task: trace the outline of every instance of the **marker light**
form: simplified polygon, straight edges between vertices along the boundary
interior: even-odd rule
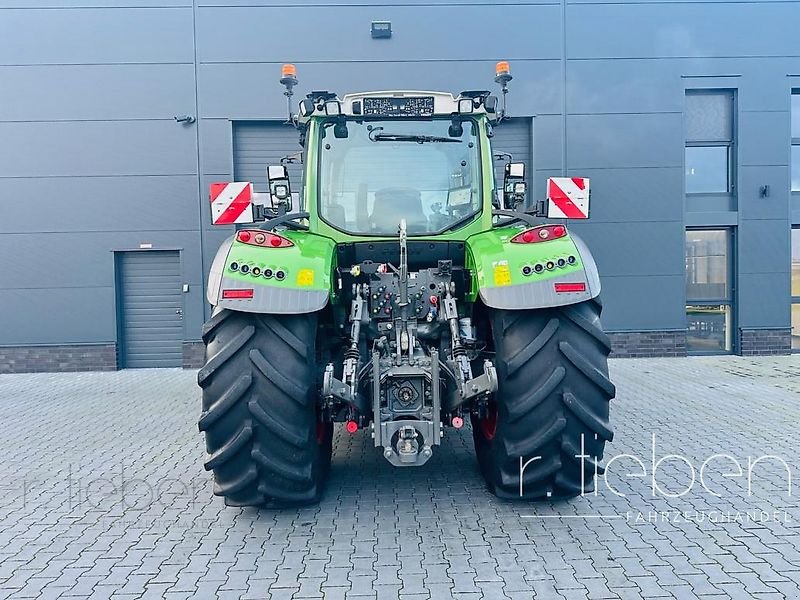
[[[271,182],[275,180],[288,179],[288,168],[284,165],[269,165],[267,168],[267,179]]]
[[[325,112],[327,116],[337,116],[341,115],[341,107],[340,102],[335,100],[325,102]]]
[[[263,247],[280,248],[293,247],[294,243],[288,239],[277,234],[270,232],[247,230],[241,230],[237,232],[237,241],[250,245]]]
[[[497,76],[510,74],[510,67],[508,61],[500,61],[496,63],[496,74]]]
[[[555,283],[554,288],[556,293],[583,292],[584,292],[586,288],[586,284],[581,282],[582,283]]]
[[[224,289],[222,293],[223,299],[252,299],[254,294],[254,289]]]
[[[458,100],[458,112],[463,114],[464,113],[472,113],[474,106],[472,98],[462,98]]]
[[[510,241],[513,243],[533,243],[557,239],[565,236],[567,232],[563,225],[544,225],[525,230],[513,237]]]
[[[296,77],[297,72],[294,64],[287,63],[282,65],[281,74],[283,78]]]

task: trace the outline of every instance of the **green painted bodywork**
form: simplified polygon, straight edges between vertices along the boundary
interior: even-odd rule
[[[510,243],[511,238],[525,230],[525,226],[512,226],[492,229],[472,236],[466,240],[466,265],[475,275],[472,280],[473,285],[467,300],[472,302],[476,299],[481,288],[492,288],[536,282],[581,272],[584,267],[579,253],[574,242],[569,235],[561,238],[530,244]],[[533,267],[537,263],[546,265],[550,261],[556,262],[560,258],[567,259],[571,256],[575,258],[575,264],[558,267],[538,273],[523,274],[523,269],[527,266]]]
[[[354,235],[337,230],[321,219],[317,210],[318,196],[317,174],[319,135],[321,118],[312,118],[308,124],[304,165],[304,189],[302,193],[302,206],[292,209],[308,211],[308,231],[283,230],[278,233],[293,242],[295,246],[287,248],[264,248],[234,241],[224,262],[223,277],[259,286],[271,286],[304,290],[327,290],[333,303],[337,302],[334,273],[336,268],[336,244],[363,241],[397,240],[397,237]],[[575,244],[570,237],[531,244],[509,243],[512,237],[524,230],[525,226],[516,226],[493,228],[492,209],[495,181],[487,118],[478,116],[483,198],[482,209],[472,220],[455,230],[436,235],[410,236],[411,240],[465,241],[465,264],[474,274],[467,301],[474,302],[480,289],[530,283],[582,271],[584,266]],[[576,262],[572,265],[526,276],[522,273],[525,266],[574,256]],[[252,275],[252,267],[285,271],[284,281]],[[246,275],[229,267],[233,262],[250,267],[251,272]]]
[[[231,247],[227,259],[224,273],[225,277],[257,284],[286,288],[313,290],[332,290],[331,279],[334,267],[333,263],[336,243],[330,238],[303,231],[281,231],[280,235],[292,241],[295,246],[283,248],[265,248],[235,241]],[[257,266],[262,272],[268,268],[275,272],[281,270],[287,275],[281,282],[274,277],[267,279],[262,275],[254,276],[251,270]],[[244,274],[240,270],[233,271],[230,266],[234,262],[240,265],[248,265],[250,273]]]

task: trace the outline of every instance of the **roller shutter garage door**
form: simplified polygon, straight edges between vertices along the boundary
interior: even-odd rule
[[[183,319],[183,301],[179,251],[131,251],[116,253],[118,301],[119,358],[121,368],[178,367],[182,365]]]
[[[504,152],[512,154],[514,162],[524,162],[526,166],[526,178],[530,184],[533,180],[533,176],[531,160],[532,154],[531,141],[532,135],[531,118],[511,118],[503,121],[494,128],[494,135],[491,141],[493,154]],[[495,160],[495,176],[498,189],[502,187],[505,161]]]
[[[299,153],[302,149],[299,143],[299,131],[292,126],[281,122],[267,121],[241,121],[233,124],[234,177],[236,181],[251,181],[256,192],[267,192],[266,166],[280,164],[280,159],[288,155]],[[302,166],[299,162],[287,165],[293,192],[299,192],[301,188]]]

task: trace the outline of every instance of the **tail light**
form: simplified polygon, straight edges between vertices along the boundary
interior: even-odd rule
[[[224,289],[222,293],[223,299],[252,299],[254,296],[254,289],[250,288],[251,289]]]
[[[245,230],[237,231],[236,237],[237,241],[250,245],[272,248],[284,248],[294,246],[293,242],[286,238],[271,232],[256,230]]]
[[[521,243],[526,244],[547,241],[564,237],[567,232],[566,227],[562,225],[544,225],[525,230],[513,237],[510,241],[513,243]]]
[[[578,283],[555,283],[554,288],[556,293],[562,293],[585,292],[586,290],[586,284],[582,282]]]

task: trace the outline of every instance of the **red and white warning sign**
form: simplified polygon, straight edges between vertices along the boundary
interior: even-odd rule
[[[252,192],[252,186],[250,182],[232,182],[230,183],[211,183],[210,188],[210,193],[212,224],[217,225],[224,225],[240,223],[253,223]]]
[[[589,178],[554,177],[547,180],[548,218],[589,219]]]

